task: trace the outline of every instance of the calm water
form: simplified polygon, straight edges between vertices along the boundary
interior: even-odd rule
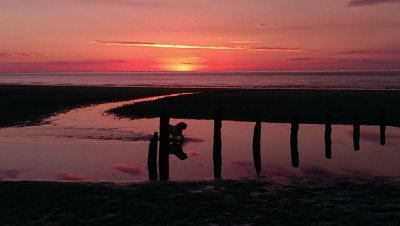
[[[221,73],[185,72],[180,73],[174,72],[124,73],[61,73],[39,74],[0,74],[0,84],[60,85],[73,85],[108,86],[127,87],[131,86],[152,87],[211,87],[234,88],[304,88],[311,89],[315,88],[322,89],[400,89],[400,71],[330,71],[328,72],[219,72]]]
[[[159,97],[92,106],[63,113],[48,119],[46,124],[40,126],[0,128],[0,180],[31,180],[102,181],[142,181],[147,179],[147,170],[146,166],[148,145],[148,141],[153,131],[158,131],[159,119],[143,119],[139,120],[117,119],[104,111],[118,106],[168,97]],[[361,150],[357,152],[353,151],[352,126],[332,125],[332,160],[325,159],[324,147],[324,125],[300,125],[299,138],[300,168],[291,168],[290,143],[290,124],[262,123],[262,176],[275,177],[298,175],[307,175],[320,177],[349,176],[400,176],[399,152],[400,138],[400,128],[387,127],[386,146],[379,145],[379,126],[361,126]],[[212,178],[212,141],[213,121],[203,120],[183,120],[189,125],[184,135],[190,140],[183,148],[190,158],[182,161],[171,154],[170,161],[170,175],[172,180],[192,180]],[[255,173],[252,162],[252,136],[254,123],[243,122],[223,121],[222,134],[222,151],[223,159],[222,174],[224,178],[254,177]],[[182,120],[172,119],[170,123],[174,124]]]

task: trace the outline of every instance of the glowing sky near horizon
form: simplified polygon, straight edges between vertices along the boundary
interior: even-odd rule
[[[0,72],[43,72],[66,71],[236,71],[251,70],[387,70],[400,69],[400,0],[267,0],[192,0],[12,0],[0,0]]]

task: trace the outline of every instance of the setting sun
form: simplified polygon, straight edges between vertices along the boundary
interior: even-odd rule
[[[188,64],[182,64],[184,63],[180,64],[170,65],[169,69],[172,71],[193,71],[195,70],[195,66],[187,63]]]
[[[203,68],[202,61],[199,57],[184,57],[180,58],[176,58],[164,59],[159,62],[160,66],[161,69],[167,71],[179,71],[183,72],[188,71],[197,71]]]

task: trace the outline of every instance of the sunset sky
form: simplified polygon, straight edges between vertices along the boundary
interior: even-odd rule
[[[400,70],[400,0],[210,0],[0,0],[0,72],[111,71],[238,71],[285,70]]]

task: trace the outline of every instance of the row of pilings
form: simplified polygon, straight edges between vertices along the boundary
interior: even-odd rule
[[[164,112],[160,114],[160,135],[156,131],[150,141],[148,153],[148,162],[147,160],[149,180],[156,180],[167,181],[169,177],[169,122],[170,118],[168,113]],[[222,138],[221,134],[222,126],[222,112],[218,110],[214,112],[214,124],[213,147],[213,156],[214,178],[218,179],[222,178]],[[258,115],[254,128],[252,148],[254,168],[257,176],[260,176],[262,167],[261,160],[261,121]],[[298,115],[294,115],[291,120],[290,145],[292,167],[299,168],[298,134],[300,121],[300,117]],[[332,132],[332,116],[327,113],[325,120],[325,131],[324,135],[325,147],[325,155],[326,159],[332,159],[332,152],[331,148],[332,144],[332,140],[331,136]],[[360,150],[360,115],[355,113],[353,120],[353,147],[355,151]],[[385,112],[381,110],[380,119],[380,144],[385,145],[386,129],[386,119]],[[157,147],[159,141],[158,170],[157,167]]]

